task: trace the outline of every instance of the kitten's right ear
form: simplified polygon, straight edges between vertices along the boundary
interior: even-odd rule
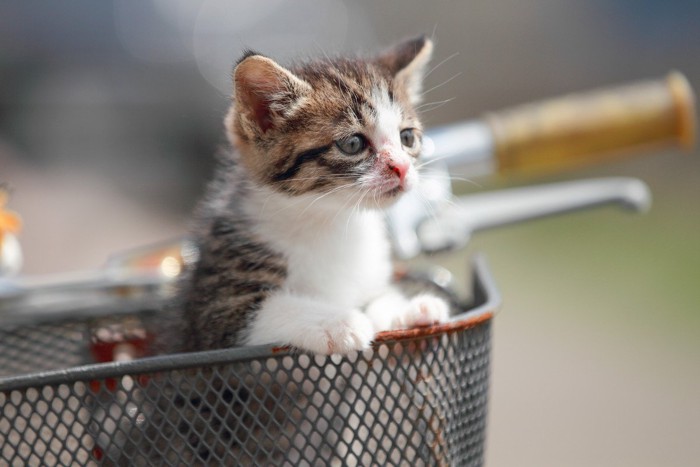
[[[286,112],[294,102],[311,92],[311,86],[288,70],[282,67],[272,60],[259,54],[247,52],[234,69],[234,97],[239,113],[247,117],[264,133],[276,127],[284,117]]]
[[[394,46],[377,57],[376,61],[393,75],[396,81],[402,84],[406,89],[413,104],[417,104],[421,99],[422,82],[424,77],[426,67],[432,55],[433,47],[433,41],[426,36],[420,36],[415,38],[405,41]]]

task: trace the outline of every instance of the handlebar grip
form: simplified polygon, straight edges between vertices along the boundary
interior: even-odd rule
[[[550,172],[582,165],[646,146],[674,143],[689,150],[695,143],[695,107],[693,91],[685,77],[680,72],[671,72],[663,79],[649,81],[567,96],[489,114],[485,118],[493,134],[497,169],[499,173],[516,172],[521,173]]]

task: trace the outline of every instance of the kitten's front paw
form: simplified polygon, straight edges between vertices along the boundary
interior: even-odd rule
[[[428,294],[423,294],[415,297],[410,300],[408,309],[401,318],[401,327],[408,328],[419,326],[428,326],[447,321],[449,314],[449,305],[444,299]]]
[[[333,354],[347,354],[353,351],[362,350],[369,347],[375,333],[373,325],[369,318],[363,313],[357,310],[353,310],[345,315],[322,323],[318,331],[318,335],[313,335],[310,331],[302,347],[316,353],[328,355]]]

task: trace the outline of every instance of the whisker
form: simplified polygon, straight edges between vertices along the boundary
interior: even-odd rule
[[[346,222],[345,232],[344,234],[344,238],[347,238],[347,234],[349,226],[349,223],[355,212],[356,210],[359,215],[359,213],[360,205],[366,196],[370,191],[374,191],[369,187],[364,191],[363,191],[361,195],[352,210]]]
[[[434,205],[435,203],[429,200],[418,190],[418,198],[422,203],[425,206],[427,214],[431,217],[432,220],[437,221],[437,212]]]
[[[449,154],[438,157],[431,158],[425,161],[423,161],[415,166],[418,170],[419,169],[426,166],[441,160],[450,158],[454,156],[453,154]]]
[[[430,92],[443,86],[455,79],[463,74],[462,72],[459,72],[454,75],[443,82],[421,93],[421,96],[425,95]]]
[[[434,66],[424,75],[424,79],[426,78],[438,68],[450,60],[458,56],[460,52],[455,52]]]
[[[425,107],[430,106],[447,103],[455,99],[454,97],[440,101],[435,101],[431,102],[423,103],[415,107],[416,112],[417,111]]]
[[[430,104],[422,105],[420,109],[416,110],[422,112],[420,113],[425,113],[433,111],[440,108],[441,107],[454,100],[456,98],[450,98],[445,100],[431,103]],[[421,108],[423,107],[427,107],[428,105],[432,105],[432,107],[425,109]]]
[[[299,214],[300,217],[303,214],[317,202],[325,197],[342,190],[349,187],[356,185],[357,181],[352,183],[346,184],[335,187],[331,190],[318,196],[305,207]]]
[[[356,191],[349,196],[347,198],[343,204],[333,217],[330,222],[335,222],[335,221],[341,213],[345,212],[345,208],[348,204],[350,202],[357,196],[359,196],[359,195]],[[362,186],[362,183],[358,181],[358,186]]]
[[[422,172],[421,177],[425,179],[433,178],[434,179],[440,179],[454,181],[459,181],[468,183],[478,188],[483,188],[483,185],[476,181],[475,180],[457,176],[446,174],[441,174],[432,172]]]

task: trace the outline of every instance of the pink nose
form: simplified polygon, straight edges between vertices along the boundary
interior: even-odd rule
[[[410,168],[410,161],[397,155],[392,153],[392,151],[388,149],[384,149],[378,153],[378,157],[381,164],[385,164],[385,168],[397,175],[402,185]]]
[[[403,182],[408,171],[409,167],[409,162],[401,162],[390,159],[387,162],[389,170],[395,173],[399,178],[401,182]]]

